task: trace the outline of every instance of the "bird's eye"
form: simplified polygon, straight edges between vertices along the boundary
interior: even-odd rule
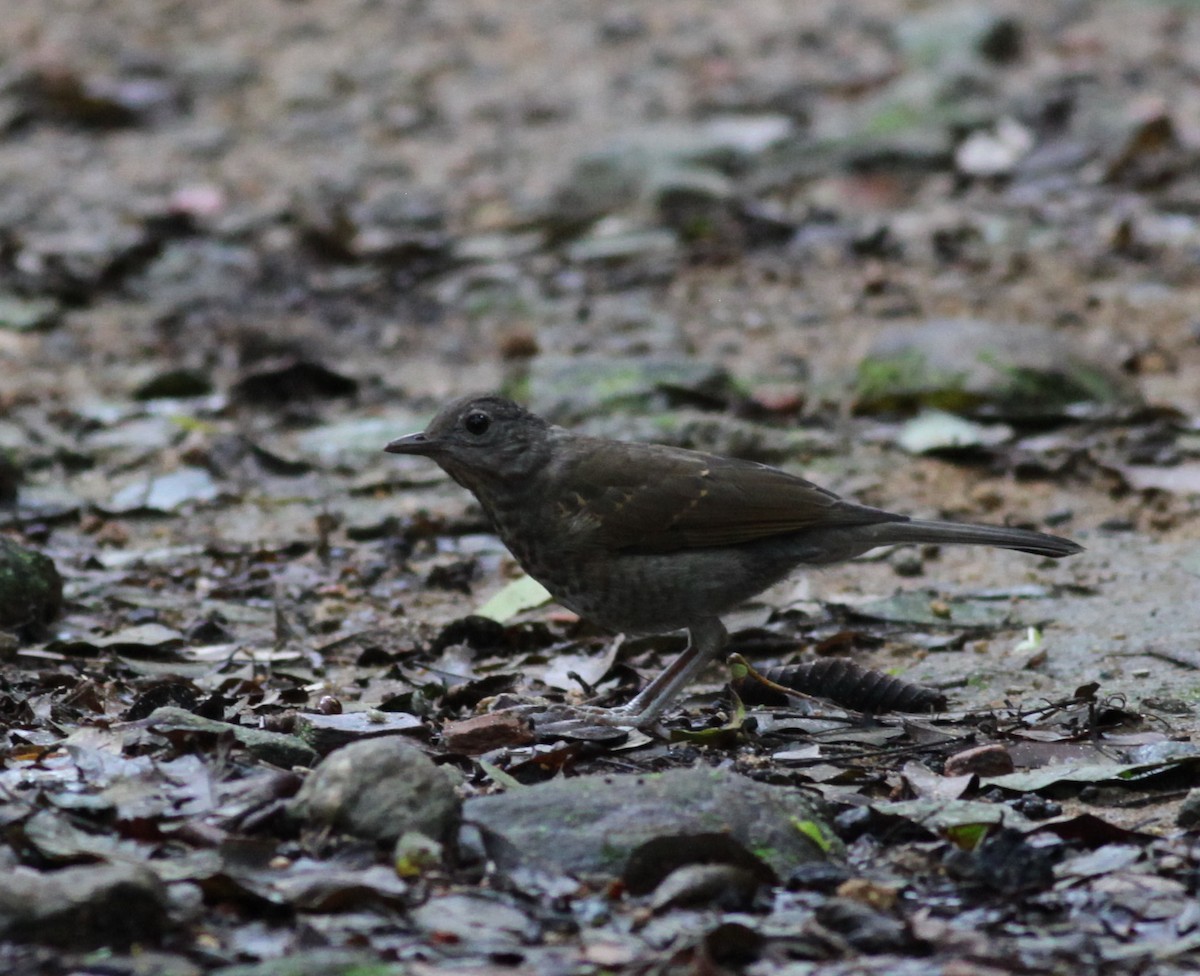
[[[467,431],[472,435],[479,436],[485,433],[491,425],[491,419],[486,413],[477,411],[468,414],[464,421],[464,425]]]

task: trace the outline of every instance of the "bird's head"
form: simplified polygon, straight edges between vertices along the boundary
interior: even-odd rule
[[[460,484],[477,494],[491,486],[514,483],[528,477],[547,461],[550,448],[549,437],[550,425],[511,400],[495,395],[476,395],[461,398],[448,404],[437,413],[423,432],[406,435],[388,443],[383,450],[392,453],[424,456],[433,460]]]

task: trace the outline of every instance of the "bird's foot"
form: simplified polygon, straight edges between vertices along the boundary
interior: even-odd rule
[[[593,705],[556,703],[544,700],[516,699],[510,696],[501,696],[494,702],[493,711],[517,716],[530,723],[539,735],[569,735],[573,737],[603,740],[615,739],[627,734],[628,730],[652,724],[653,716],[648,722],[643,715],[632,711],[626,706],[607,708]]]

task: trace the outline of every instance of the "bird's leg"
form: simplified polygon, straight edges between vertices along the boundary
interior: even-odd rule
[[[727,631],[719,619],[714,617],[694,623],[689,629],[689,644],[676,658],[627,704],[610,709],[603,723],[641,728],[652,723],[680,692],[689,683],[710,663],[716,658],[727,642]]]
[[[511,709],[533,720],[541,731],[548,733],[584,726],[605,726],[641,728],[652,724],[685,686],[693,680],[726,646],[727,632],[720,620],[714,617],[695,622],[689,629],[689,644],[676,658],[627,704],[611,708],[583,705],[560,705],[548,707],[544,704],[521,706]]]

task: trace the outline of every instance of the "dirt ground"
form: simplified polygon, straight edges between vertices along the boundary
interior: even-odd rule
[[[52,558],[66,585],[63,609],[44,629],[7,622],[0,674],[4,867],[27,871],[36,911],[0,900],[0,955],[13,973],[138,972],[430,971],[476,965],[516,972],[874,972],[1188,972],[1198,957],[1192,789],[1200,676],[1200,6],[1184,1],[789,3],[311,0],[259,2],[0,3],[0,517],[6,537]],[[386,441],[422,427],[442,401],[475,390],[503,390],[564,426],[768,460],[867,504],[921,516],[1020,524],[1075,538],[1086,551],[1058,562],[984,549],[895,550],[788,579],[729,620],[735,648],[761,670],[834,655],[946,694],[941,718],[898,719],[844,737],[863,753],[798,756],[842,720],[766,712],[722,738],[711,734],[737,717],[715,667],[657,734],[556,744],[474,718],[498,694],[622,700],[679,646],[666,637],[616,646],[555,606],[492,610],[520,574],[469,496],[426,461],[382,454]],[[198,863],[242,843],[289,863],[388,865],[400,854],[352,857],[294,809],[253,820],[159,787],[162,804],[141,816],[110,791],[138,762],[199,757],[194,777],[270,784],[281,804],[332,747],[376,733],[348,722],[291,761],[267,760],[236,735],[145,722],[163,705],[246,729],[292,734],[308,715],[374,716],[456,774],[460,802],[552,778],[716,765],[821,795],[849,867],[833,893],[781,872],[746,904],[688,891],[707,911],[678,922],[671,896],[586,895],[462,854],[372,888],[378,903],[340,893],[316,902]],[[975,823],[990,780],[997,809],[1026,796],[1057,804],[1058,880],[1009,886],[981,867],[947,868],[941,854],[983,855],[954,831]],[[109,888],[87,899],[77,938],[65,937],[47,885],[57,872],[157,861],[143,929],[107,938]],[[542,929],[440,929],[422,910],[485,891]],[[1115,846],[1138,851],[1138,895],[1113,908],[1118,875],[1071,862]],[[953,756],[983,743],[1006,750],[1008,771],[979,767],[952,797]],[[908,808],[851,827],[846,811],[921,800],[947,805],[940,827]],[[885,918],[892,932],[832,922],[826,896]],[[56,845],[30,826],[46,813],[92,839]],[[811,938],[799,948],[779,932],[798,911]],[[453,737],[462,721],[481,721],[483,744]]]

